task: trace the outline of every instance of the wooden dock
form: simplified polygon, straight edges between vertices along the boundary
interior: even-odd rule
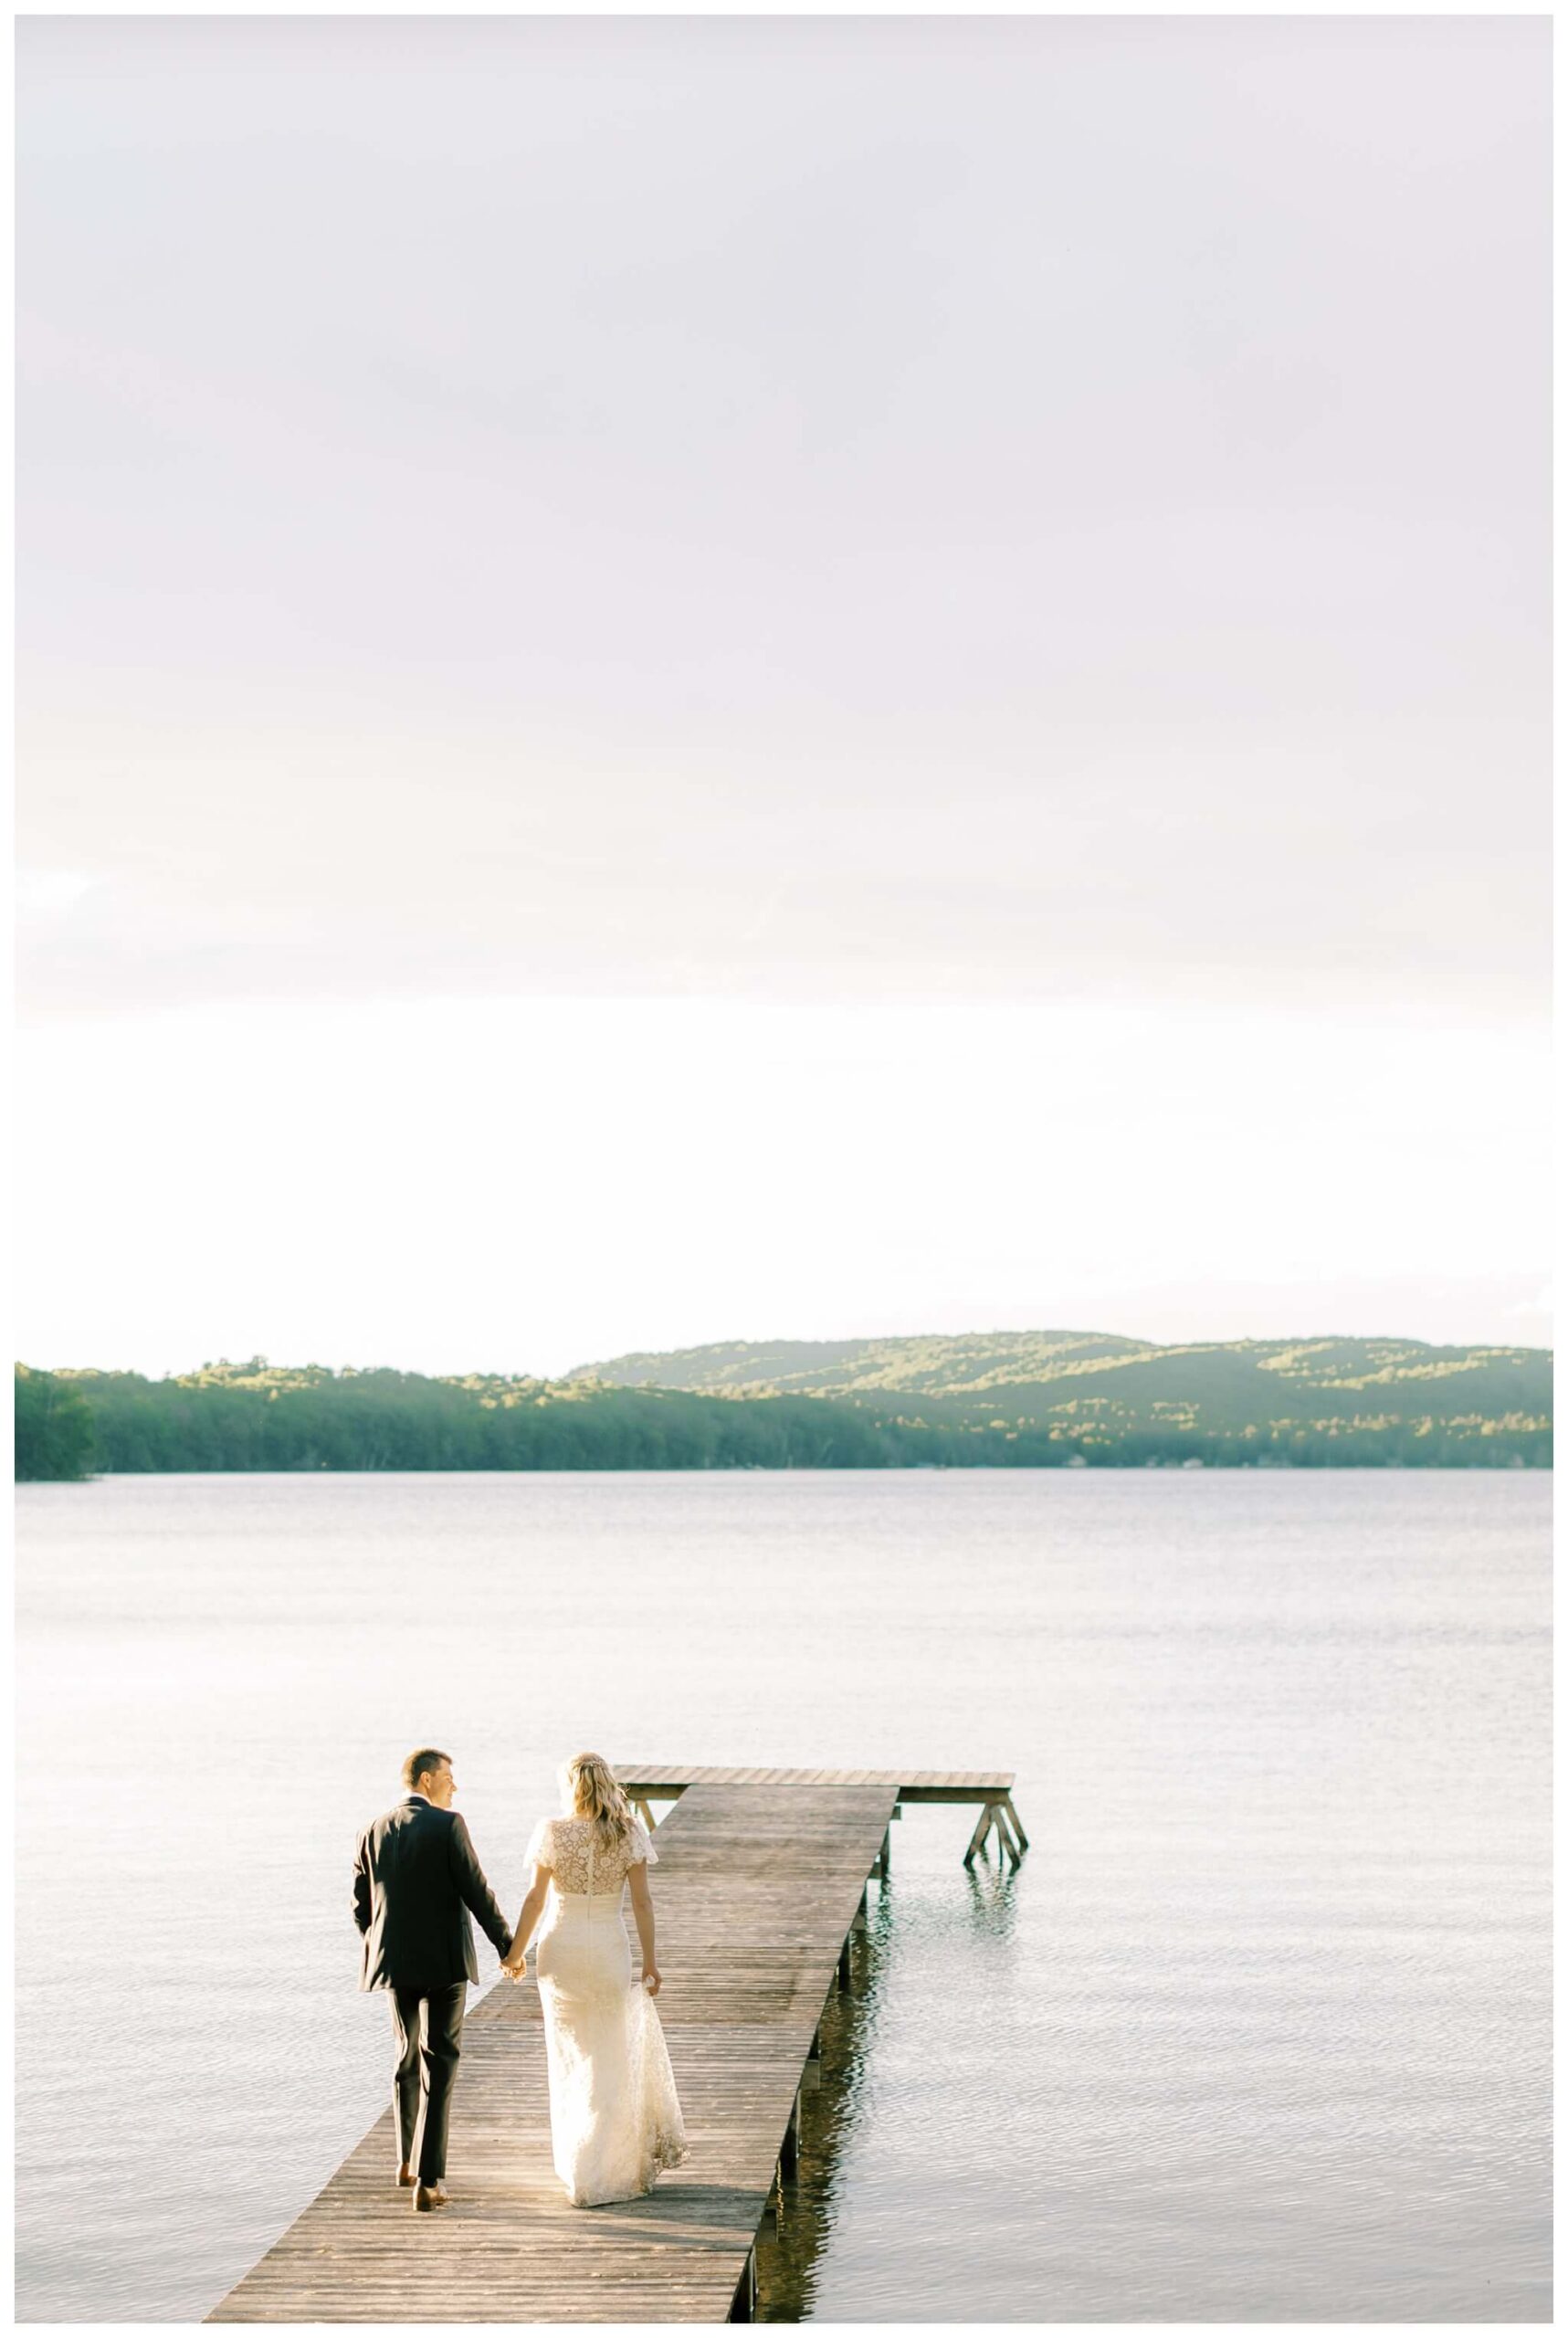
[[[966,1801],[994,1814],[1000,1849],[1023,1850],[1007,1774],[743,1771],[622,1765],[619,1775],[636,1802],[675,1801],[658,1831],[659,1860],[654,1881],[663,1989],[658,2001],[685,2115],[689,2157],[643,2199],[582,2211],[567,2203],[551,2165],[542,2017],[535,1986],[500,1983],[468,2014],[453,2110],[447,2177],[453,2205],[436,2216],[416,2217],[395,2181],[390,2107],[302,2215],[208,2317],[212,2322],[721,2322],[754,2315],[755,2237],[775,2183],[788,2180],[798,2142],[803,2096],[818,2074],[819,2025],[832,1990],[848,1982],[870,1875],[888,1872],[891,1822],[901,1801]]]
[[[616,1775],[651,1827],[655,1818],[649,1806],[656,1800],[678,1799],[692,1785],[864,1785],[894,1788],[897,1804],[979,1804],[982,1811],[963,1859],[968,1868],[994,1833],[1001,1854],[1016,1867],[1029,1844],[1012,1802],[1013,1773],[963,1772],[909,1772],[751,1768],[643,1766],[618,1764]]]

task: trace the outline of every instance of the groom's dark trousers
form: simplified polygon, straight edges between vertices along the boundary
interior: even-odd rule
[[[467,1984],[479,1978],[469,1915],[470,1910],[503,1958],[511,1945],[511,1934],[480,1869],[462,1817],[413,1794],[364,1831],[355,1859],[353,1912],[363,1942],[361,1988],[391,1993],[398,2058],[394,2084],[395,2121],[400,2164],[412,2164],[419,2183],[432,2185],[444,2177],[451,2098],[459,2056]]]
[[[395,2035],[400,2054],[394,2080],[394,2108],[400,2165],[412,2166],[420,2184],[431,2185],[444,2178],[451,2096],[459,2058],[467,1985],[461,1982],[449,1988],[424,1992],[395,1987],[392,1992]]]

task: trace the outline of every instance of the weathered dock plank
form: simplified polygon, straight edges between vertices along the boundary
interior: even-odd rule
[[[767,1785],[686,1772],[679,1804],[658,1830],[659,1862],[654,1880],[663,1988],[658,2001],[687,2124],[690,2155],[643,2200],[580,2211],[565,2201],[551,2165],[542,2014],[535,1988],[500,1983],[468,2015],[452,2120],[448,2209],[418,2218],[396,2185],[389,2109],[310,2206],[208,2318],[215,2322],[725,2322],[747,2285],[752,2243],[795,2112],[805,2064],[872,1867],[880,1854],[901,1782],[874,1773],[862,1784],[816,1782],[816,1773],[773,1773]]]

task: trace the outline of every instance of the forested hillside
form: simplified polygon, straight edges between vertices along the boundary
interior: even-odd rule
[[[1166,1350],[1098,1335],[1036,1333],[947,1339],[721,1347],[617,1360],[558,1381],[483,1374],[435,1378],[393,1371],[272,1366],[260,1357],[155,1380],[127,1372],[16,1370],[16,1474],[25,1480],[160,1471],[790,1469],[1018,1466],[1549,1466],[1552,1455],[1550,1356],[1543,1351],[1432,1349],[1404,1342],[1239,1343]]]
[[[582,1382],[626,1386],[654,1385],[742,1399],[795,1393],[854,1406],[886,1425],[1017,1433],[1044,1430],[1082,1444],[1091,1459],[1152,1437],[1186,1437],[1199,1457],[1228,1459],[1233,1443],[1261,1449],[1326,1441],[1346,1455],[1381,1436],[1403,1459],[1502,1442],[1533,1459],[1550,1439],[1552,1401],[1551,1352],[1520,1347],[1438,1347],[1407,1340],[1326,1338],[1158,1345],[1112,1334],[1045,1331],[826,1343],[731,1343],[672,1353],[631,1354],[581,1368]]]

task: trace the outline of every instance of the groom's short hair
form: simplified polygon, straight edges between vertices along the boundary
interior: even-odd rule
[[[451,1757],[448,1754],[431,1747],[425,1747],[409,1754],[403,1765],[402,1781],[405,1788],[414,1789],[421,1775],[434,1774],[443,1764],[450,1765]]]

